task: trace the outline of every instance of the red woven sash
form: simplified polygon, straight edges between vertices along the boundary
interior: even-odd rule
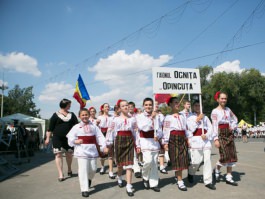
[[[140,131],[140,137],[143,138],[154,138],[154,130],[151,130],[146,132],[144,131]]]

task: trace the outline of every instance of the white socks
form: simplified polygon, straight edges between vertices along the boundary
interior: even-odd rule
[[[122,182],[122,176],[117,176],[118,182],[120,185]]]

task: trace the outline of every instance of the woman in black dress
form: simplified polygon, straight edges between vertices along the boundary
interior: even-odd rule
[[[71,106],[71,101],[67,99],[63,99],[60,103],[60,110],[54,113],[50,119],[50,123],[49,128],[47,132],[47,136],[45,142],[46,146],[48,144],[50,139],[51,133],[53,134],[52,139],[53,147],[53,151],[55,155],[55,160],[57,169],[59,174],[59,178],[58,179],[60,182],[64,180],[63,169],[63,153],[65,153],[67,165],[68,167],[68,176],[71,177],[72,175],[72,168],[71,170],[72,158],[73,148],[71,148],[68,144],[67,138],[66,136],[67,134],[74,125],[78,123],[77,117],[76,116],[73,112],[69,112],[69,110]]]

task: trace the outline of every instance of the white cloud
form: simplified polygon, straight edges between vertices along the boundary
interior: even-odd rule
[[[71,84],[67,84],[64,82],[57,82],[53,83],[50,83],[46,85],[44,90],[41,93],[39,97],[39,101],[44,102],[50,101],[51,102],[58,102],[62,99],[65,98],[72,99],[72,96],[74,92],[74,88]]]
[[[130,101],[134,101],[138,106],[141,105],[142,101],[145,97],[152,97],[152,87],[150,84],[152,79],[151,76],[151,67],[158,67],[168,62],[172,58],[168,55],[162,55],[157,58],[152,57],[148,54],[143,54],[138,50],[137,50],[131,54],[126,54],[125,50],[120,50],[115,53],[104,59],[100,59],[96,65],[88,70],[95,72],[95,80],[104,81],[105,85],[111,90],[98,96],[91,96],[92,104],[98,108],[102,103],[107,102],[114,105],[118,99],[122,98]],[[139,71],[147,71],[145,72],[141,72]]]
[[[227,61],[223,63],[215,68],[214,69],[214,73],[222,72],[233,73],[240,73],[246,69],[241,69],[240,66],[240,62],[239,60],[235,60],[231,62],[229,61]]]
[[[1,54],[0,55],[0,68],[3,69],[7,69],[11,71],[13,71],[30,74],[36,76],[41,76],[41,73],[39,69],[38,68],[38,64],[36,59],[25,54],[21,52],[13,52],[5,55]]]

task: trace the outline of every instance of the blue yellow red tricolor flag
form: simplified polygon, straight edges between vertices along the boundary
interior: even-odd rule
[[[73,97],[77,100],[80,105],[80,108],[82,108],[86,106],[86,101],[91,99],[90,98],[90,97],[88,93],[84,83],[80,74],[79,73],[78,79],[76,83],[76,86],[75,91]]]

